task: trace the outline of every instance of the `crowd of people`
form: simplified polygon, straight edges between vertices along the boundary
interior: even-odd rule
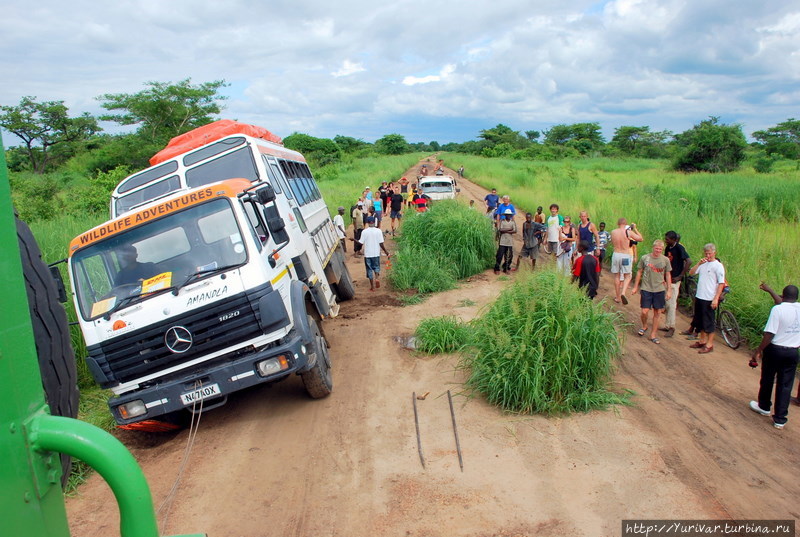
[[[591,300],[597,295],[599,280],[608,244],[613,248],[609,269],[614,285],[614,303],[629,304],[628,289],[633,279],[631,294],[640,296],[640,326],[636,332],[656,345],[661,344],[660,331],[669,339],[675,335],[677,302],[681,282],[689,275],[697,278],[693,315],[689,328],[679,333],[694,341],[688,346],[701,354],[713,353],[716,328],[716,313],[729,288],[724,265],[717,257],[716,246],[712,243],[705,244],[701,258],[693,265],[677,231],[670,230],[653,242],[651,251],[639,256],[637,246],[645,240],[635,224],[619,217],[615,230],[606,231],[606,223],[592,224],[587,210],[579,213],[580,221],[576,227],[569,216],[562,215],[557,204],[550,204],[550,215],[545,217],[541,205],[534,214],[526,213],[522,228],[522,246],[515,267],[511,268],[513,256],[513,240],[518,230],[515,220],[516,210],[508,195],[499,196],[495,188],[483,198],[486,214],[494,221],[498,244],[494,272],[508,274],[519,269],[521,258],[530,259],[533,270],[542,250],[555,257],[558,270],[573,277]],[[792,387],[797,369],[800,344],[800,309],[797,286],[786,286],[780,296],[763,282],[761,288],[770,294],[775,303],[764,330],[762,342],[752,355],[750,365],[756,367],[762,359],[762,373],[757,401],[750,401],[750,408],[756,413],[772,416],[775,428],[783,428],[786,423]],[[800,386],[795,400],[800,405]],[[663,315],[664,326],[660,327]]]
[[[548,255],[554,258],[558,270],[578,283],[590,300],[597,295],[608,246],[613,250],[608,265],[614,286],[613,302],[628,305],[630,296],[639,295],[640,323],[636,333],[659,346],[663,337],[671,338],[676,334],[677,302],[681,283],[689,276],[697,278],[693,314],[689,327],[679,333],[693,342],[688,346],[701,354],[713,353],[716,327],[716,312],[729,288],[725,268],[717,256],[716,246],[711,243],[704,245],[702,257],[693,264],[676,231],[670,230],[653,242],[650,251],[640,256],[636,247],[645,240],[635,223],[619,218],[614,229],[607,231],[605,222],[593,223],[587,211],[579,211],[579,222],[573,223],[571,217],[562,214],[557,204],[550,204],[548,216],[540,205],[534,213],[526,213],[519,229],[516,221],[517,211],[508,195],[499,195],[494,188],[483,199],[486,215],[493,221],[498,245],[493,272],[508,274],[519,270],[522,259],[528,259],[534,271],[537,261]],[[750,365],[755,367],[761,359],[762,371],[758,399],[750,402],[750,409],[761,415],[771,415],[775,427],[781,429],[786,423],[800,345],[800,307],[797,287],[790,285],[779,295],[762,282],[761,288],[771,296],[775,304],[764,329],[762,342],[752,354]],[[395,235],[404,210],[426,211],[431,200],[405,177],[398,181],[382,183],[374,194],[367,186],[350,211],[354,230],[354,256],[363,256],[371,291],[380,287],[380,253],[389,254],[384,245],[384,234]],[[344,246],[345,239],[344,207],[340,207],[333,223]],[[514,263],[514,239],[521,231],[522,247]],[[391,226],[383,230],[382,222],[388,211]],[[427,165],[422,165],[420,177],[427,174]],[[440,160],[435,166],[434,173],[443,168]],[[796,399],[800,405],[800,387]],[[457,175],[463,178],[463,167]],[[474,199],[469,206],[475,208]]]

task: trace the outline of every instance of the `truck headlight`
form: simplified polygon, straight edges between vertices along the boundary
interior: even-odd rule
[[[285,355],[280,355],[280,356],[268,359],[257,363],[256,366],[260,375],[264,377],[280,372],[289,368],[289,363]]]
[[[147,414],[147,409],[143,400],[135,400],[119,406],[117,408],[120,415],[123,419],[130,419]]]

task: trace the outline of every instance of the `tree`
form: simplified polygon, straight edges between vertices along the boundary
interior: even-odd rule
[[[480,131],[479,137],[490,143],[490,147],[498,144],[505,143],[510,145],[514,148],[524,148],[529,144],[528,140],[520,135],[520,133],[503,124],[498,124],[498,125],[490,129]]]
[[[610,143],[626,154],[649,158],[659,158],[665,156],[667,141],[674,135],[668,131],[651,132],[650,127],[646,126],[639,127],[635,126],[622,126],[614,130],[616,131]]]
[[[375,145],[380,153],[393,155],[406,153],[408,149],[408,144],[404,136],[397,134],[387,134],[375,142]]]
[[[25,145],[27,154],[32,170],[39,174],[44,173],[57,148],[85,140],[101,130],[95,118],[86,113],[74,118],[68,117],[68,109],[62,101],[54,101],[36,102],[36,97],[27,96],[22,98],[18,106],[0,106],[0,126],[19,137]],[[68,157],[67,153],[61,157]]]
[[[346,136],[338,135],[333,138],[333,141],[346,153],[351,153],[370,144],[362,140]]]
[[[317,167],[337,162],[341,159],[341,148],[332,140],[324,138],[317,138],[306,134],[298,133],[293,134],[283,139],[284,146],[302,153],[309,159],[314,161],[314,167]]]
[[[767,130],[757,131],[751,135],[761,143],[768,156],[776,154],[791,159],[800,159],[800,120],[791,118]]]
[[[529,130],[524,132],[528,140],[532,142],[537,142],[537,141],[541,134],[541,132],[536,130]]]
[[[220,89],[229,85],[223,79],[192,86],[191,79],[186,79],[174,84],[167,82],[146,82],[148,88],[137,93],[129,94],[105,94],[98,97],[102,107],[110,111],[122,111],[122,113],[101,115],[100,120],[115,122],[124,125],[138,125],[137,133],[147,140],[165,143],[173,137],[209,123],[213,120],[212,116],[220,113],[222,109],[220,102],[228,98],[217,93]]]
[[[582,154],[586,154],[590,152],[601,148],[606,143],[601,133],[599,123],[577,123],[572,125],[559,124],[546,131],[544,143],[552,145],[564,145],[575,148]]]
[[[719,118],[713,116],[690,129],[674,137],[678,147],[673,164],[674,169],[687,172],[704,171],[715,173],[732,171],[738,168],[745,157],[746,140],[740,125],[727,125],[719,123]]]

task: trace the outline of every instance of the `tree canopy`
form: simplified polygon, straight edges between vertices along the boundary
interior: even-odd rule
[[[120,113],[101,115],[100,120],[111,121],[124,125],[139,125],[137,133],[147,140],[165,143],[173,137],[214,121],[213,115],[219,114],[223,108],[220,103],[228,98],[218,94],[219,90],[229,84],[222,80],[193,85],[190,78],[173,84],[169,82],[146,82],[147,89],[134,93],[105,94],[98,97],[102,107],[110,111],[119,111]]]
[[[379,152],[386,154],[402,154],[408,151],[408,144],[404,136],[397,134],[387,134],[375,142],[375,145]]]
[[[777,154],[786,158],[795,159],[800,159],[800,120],[791,118],[766,130],[757,131],[752,134],[754,138],[761,142],[767,154],[772,155]]]
[[[32,170],[39,174],[43,174],[54,155],[54,148],[71,144],[85,140],[101,130],[94,118],[87,113],[71,118],[63,101],[53,101],[37,102],[35,97],[27,96],[22,98],[18,106],[0,106],[0,126],[19,137],[25,145],[27,155]],[[64,152],[61,156],[67,158],[69,152]]]
[[[745,151],[747,144],[741,126],[736,124],[732,125],[720,124],[718,117],[711,117],[696,125],[691,129],[675,136],[678,149],[673,164],[674,169],[687,172],[704,171],[715,173],[732,171],[738,168],[745,157]]]

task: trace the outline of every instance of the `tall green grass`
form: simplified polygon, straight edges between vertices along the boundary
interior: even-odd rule
[[[458,280],[483,271],[493,263],[495,247],[491,222],[478,211],[470,209],[465,205],[453,200],[436,201],[430,210],[423,213],[407,212],[398,243],[399,247],[389,279],[398,290],[417,289],[419,293],[437,292],[453,288]]]
[[[681,234],[682,242],[694,260],[701,257],[704,243],[715,243],[732,289],[725,305],[734,312],[751,346],[758,342],[772,302],[757,286],[763,279],[778,289],[790,283],[798,284],[795,260],[800,257],[800,173],[795,166],[777,166],[774,173],[760,174],[749,168],[726,174],[686,174],[666,170],[666,162],[641,159],[583,159],[554,162],[536,162],[506,159],[492,159],[460,154],[444,154],[448,167],[464,165],[467,178],[486,188],[497,188],[500,194],[509,194],[514,204],[527,210],[533,210],[540,205],[547,209],[551,203],[560,204],[561,213],[576,218],[581,210],[588,210],[593,222],[605,221],[610,231],[621,216],[636,223],[646,239],[639,248],[641,254],[647,252],[652,241],[663,236],[666,231],[674,230]]]
[[[469,372],[467,385],[486,396],[488,401],[508,411],[526,413],[558,413],[589,410],[627,401],[626,397],[609,391],[608,386],[613,370],[612,362],[621,352],[620,319],[618,315],[587,299],[585,293],[567,279],[551,270],[538,270],[525,278],[521,278],[503,291],[497,300],[482,316],[470,323],[469,338],[460,365]]]
[[[454,316],[444,316],[440,317],[422,319],[415,332],[416,348],[420,351],[431,354],[456,352],[469,341],[469,327]]]

